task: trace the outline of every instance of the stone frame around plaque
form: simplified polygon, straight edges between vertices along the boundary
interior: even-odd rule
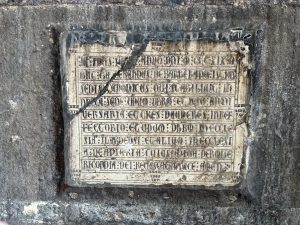
[[[251,44],[251,40],[246,41],[250,43],[244,43],[242,37],[246,36],[240,33],[232,32],[228,35],[223,37],[217,36],[216,33],[190,32],[161,32],[156,34],[146,33],[119,32],[111,31],[102,32],[96,31],[74,31],[63,34],[61,38],[61,63],[62,85],[65,131],[65,180],[68,185],[81,187],[90,186],[117,186],[121,187],[125,186],[144,187],[178,187],[183,188],[228,189],[240,187],[244,183],[247,166],[246,159],[247,152],[246,145],[242,152],[240,170],[241,168],[241,179],[236,184],[227,186],[226,185],[216,184],[207,186],[203,185],[191,185],[179,184],[173,185],[169,183],[159,185],[151,184],[140,184],[136,185],[128,184],[112,184],[109,182],[103,182],[100,184],[96,184],[74,180],[74,177],[79,176],[79,171],[71,171],[70,164],[70,143],[71,139],[70,130],[70,121],[78,115],[78,111],[82,111],[79,106],[76,109],[76,104],[68,104],[69,99],[67,93],[67,89],[68,51],[75,46],[80,46],[80,44],[93,44],[98,43],[104,46],[112,45],[120,46],[136,44],[139,46],[150,41],[166,41],[179,42],[183,40],[186,41],[201,41],[209,43],[240,43],[242,52]],[[247,133],[247,125],[250,108],[249,101],[249,89],[244,93],[247,104],[239,104],[242,106],[240,110],[236,111],[243,120],[243,128]],[[246,78],[250,83],[249,72],[251,66],[248,58],[248,62],[244,62],[243,68]],[[249,56],[251,56],[251,48],[250,50]],[[250,35],[248,31],[246,35]],[[250,84],[247,85],[250,89]],[[244,139],[245,143],[248,140]]]

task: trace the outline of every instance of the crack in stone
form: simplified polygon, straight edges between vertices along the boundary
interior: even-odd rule
[[[140,48],[136,49],[133,50],[131,54],[122,64],[120,69],[112,75],[112,77],[108,80],[103,88],[98,94],[97,96],[90,100],[85,103],[76,113],[71,115],[70,121],[73,119],[82,112],[88,107],[92,104],[94,103],[107,92],[110,84],[119,76],[121,72],[134,68],[140,56],[142,55],[146,48],[148,44],[148,42],[143,43]]]

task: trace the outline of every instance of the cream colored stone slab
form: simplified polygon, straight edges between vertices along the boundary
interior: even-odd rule
[[[121,185],[161,185],[170,184],[178,186],[212,186],[216,185],[231,186],[238,184],[241,180],[241,171],[247,136],[247,129],[245,123],[248,105],[248,90],[249,82],[247,74],[248,64],[248,48],[241,41],[220,43],[201,41],[178,42],[162,41],[152,41],[147,44],[146,48],[139,57],[134,68],[122,68],[133,53],[133,46],[110,46],[98,44],[80,44],[68,49],[67,56],[66,83],[67,111],[74,115],[68,123],[67,133],[69,150],[67,157],[69,168],[68,183],[75,186],[104,184]],[[101,96],[97,96],[114,75],[106,92]]]

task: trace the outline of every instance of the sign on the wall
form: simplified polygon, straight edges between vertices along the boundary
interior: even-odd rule
[[[138,45],[89,43],[77,43],[67,49],[65,62],[64,89],[66,109],[65,118],[66,122],[67,170],[67,182],[72,185],[79,186],[90,184],[135,185],[159,185],[212,186],[218,184],[225,186],[233,186],[240,182],[241,170],[247,134],[245,123],[248,106],[248,89],[249,83],[247,75],[248,63],[248,47],[240,41],[233,42],[185,41],[168,41],[160,40]]]

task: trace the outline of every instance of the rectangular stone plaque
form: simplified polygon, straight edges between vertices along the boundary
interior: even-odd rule
[[[153,40],[140,43],[127,43],[126,33],[110,33],[108,43],[95,42],[91,43],[78,41],[65,49],[63,60],[63,87],[65,114],[65,143],[67,148],[66,161],[66,179],[68,184],[75,186],[106,184],[117,185],[143,185],[212,186],[216,185],[233,186],[240,182],[244,162],[245,142],[247,135],[245,123],[248,107],[248,47],[242,41],[228,42],[215,42],[199,40],[178,41],[166,40]]]

